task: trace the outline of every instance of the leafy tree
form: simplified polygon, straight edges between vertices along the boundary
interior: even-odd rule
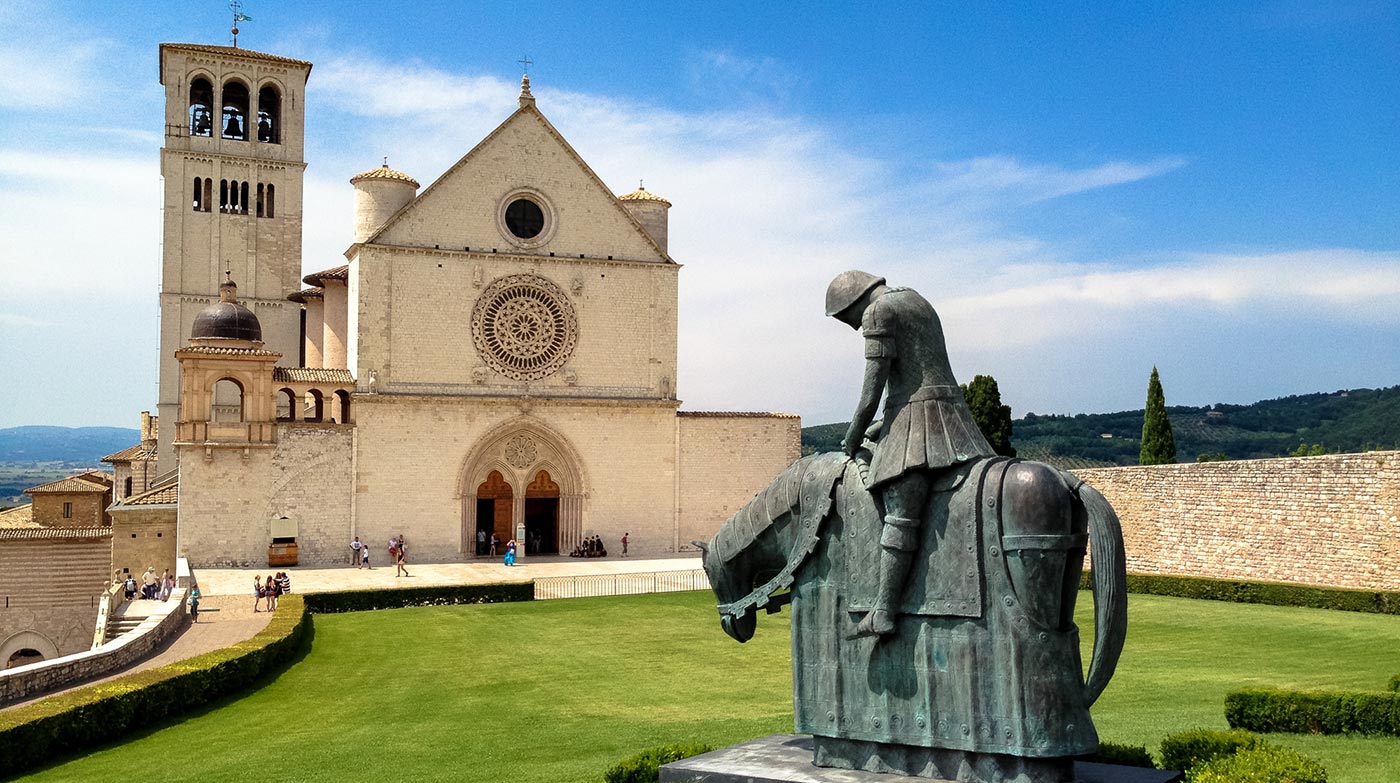
[[[994,377],[987,375],[976,375],[969,384],[962,384],[961,389],[979,428],[997,454],[1014,458],[1018,452],[1011,444],[1012,430],[1011,407],[1002,404],[997,382]]]
[[[1319,443],[1310,445],[1303,441],[1290,455],[1295,457],[1310,456],[1321,456],[1326,453],[1323,444]]]
[[[1198,463],[1221,461],[1229,461],[1230,457],[1226,452],[1220,451],[1208,452],[1199,454],[1197,458]]]
[[[1166,409],[1164,395],[1157,368],[1154,366],[1150,379],[1143,421],[1140,455],[1140,465],[1171,464],[1178,462],[1173,433]]]

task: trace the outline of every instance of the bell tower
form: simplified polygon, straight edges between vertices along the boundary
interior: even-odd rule
[[[160,79],[166,94],[161,170],[164,181],[162,270],[160,298],[159,413],[168,423],[181,421],[181,369],[175,353],[188,345],[195,316],[219,298],[219,286],[229,271],[242,287],[241,300],[259,319],[268,350],[282,354],[281,364],[296,364],[300,345],[300,306],[286,299],[300,288],[301,266],[305,89],[312,63],[233,47],[193,44],[160,45]],[[159,431],[159,471],[176,468],[173,426]]]

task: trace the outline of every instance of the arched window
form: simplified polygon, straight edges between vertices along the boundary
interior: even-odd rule
[[[225,179],[221,180],[220,199],[220,212],[228,212],[230,208],[229,189],[229,181]]]
[[[337,407],[335,419],[338,423],[346,424],[351,423],[351,401],[350,392],[343,390],[339,390],[334,393],[337,403]]]
[[[267,184],[266,189],[266,199],[265,216],[269,218],[275,217],[275,186],[272,184]]]
[[[276,414],[278,421],[297,421],[297,416],[296,395],[291,389],[283,388],[277,392]]]
[[[246,215],[249,210],[249,183],[245,181],[240,184],[239,212]]]
[[[205,211],[203,195],[204,195],[203,180],[196,176],[193,180],[192,209],[196,212]]]
[[[259,183],[257,187],[256,196],[256,216],[260,218],[264,216],[264,183]]]
[[[248,136],[249,92],[247,86],[238,81],[230,80],[223,85],[222,116],[223,127],[222,134],[223,138],[237,140],[247,140]]]
[[[266,85],[259,90],[258,101],[258,142],[280,144],[281,122],[281,97],[279,91],[273,85]]]
[[[217,422],[240,422],[244,420],[244,409],[243,388],[236,380],[225,378],[215,382],[213,390],[212,421]]]
[[[128,497],[132,495],[133,485],[133,478],[129,476],[124,479],[124,492],[123,497]]]
[[[203,211],[208,212],[212,209],[212,178],[205,178],[203,181]]]
[[[324,421],[324,399],[322,395],[318,390],[312,389],[307,392],[305,399],[305,413],[303,417],[303,421],[318,422]]]
[[[213,117],[212,108],[214,103],[212,85],[207,79],[197,78],[192,81],[190,88],[188,113],[189,129],[190,135],[208,137],[212,135],[212,127]]]

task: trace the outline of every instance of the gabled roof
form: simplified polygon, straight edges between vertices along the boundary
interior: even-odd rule
[[[110,537],[112,533],[112,527],[73,527],[61,526],[49,527],[40,526],[27,528],[0,528],[0,540],[56,539],[69,538],[86,539]]]
[[[177,479],[135,495],[123,499],[112,505],[111,510],[119,510],[123,507],[176,505],[178,501],[178,495],[179,483]]]
[[[104,457],[100,461],[111,463],[124,462],[136,462],[151,461],[156,459],[156,454],[154,450],[146,448],[144,444],[140,443]]]
[[[418,204],[429,198],[432,193],[461,169],[491,145],[492,141],[507,128],[528,115],[538,121],[605,196],[610,199],[624,219],[633,226],[642,239],[667,263],[674,264],[674,260],[662,249],[639,222],[621,203],[613,192],[561,134],[536,107],[533,100],[522,105],[451,167],[412,200],[382,224],[359,244],[372,244],[398,223]],[[305,279],[308,284],[316,284],[309,276]]]
[[[275,367],[273,371],[273,382],[291,383],[306,382],[339,385],[353,385],[355,380],[348,369],[336,368],[279,367]]]
[[[107,491],[110,487],[110,483],[104,483],[92,474],[81,474],[76,476],[70,476],[25,490],[25,494],[45,493],[62,494],[95,492],[100,493]]]

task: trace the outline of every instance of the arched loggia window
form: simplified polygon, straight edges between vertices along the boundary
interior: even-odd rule
[[[191,83],[189,97],[188,118],[190,135],[208,137],[212,135],[213,113],[214,102],[212,84],[205,78],[196,78]]]
[[[271,85],[266,85],[260,89],[258,96],[258,132],[257,137],[259,142],[279,144],[281,140],[281,96],[277,88]]]
[[[222,137],[226,139],[248,140],[249,91],[247,86],[238,81],[231,80],[224,84],[222,100]]]

